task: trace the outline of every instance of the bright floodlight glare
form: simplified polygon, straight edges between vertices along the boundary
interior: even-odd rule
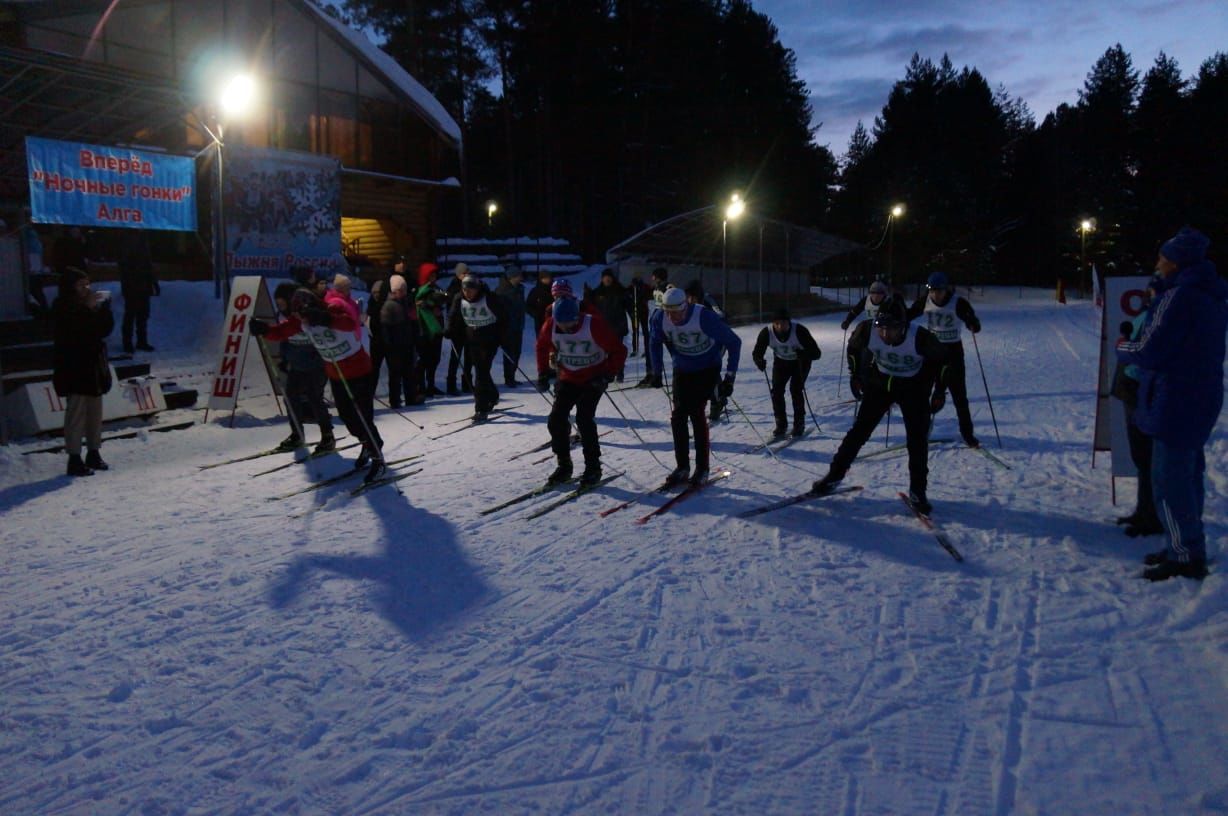
[[[254,79],[248,74],[239,74],[234,76],[226,83],[221,92],[219,99],[221,111],[228,117],[238,117],[243,115],[249,108],[255,96],[256,86]]]
[[[1086,232],[1092,230],[1092,222],[1086,219],[1081,222],[1080,227],[1082,231]]]
[[[489,201],[486,206],[487,210],[488,216],[493,215],[498,209],[497,204],[493,201]]]
[[[897,218],[903,215],[905,210],[904,205],[898,204],[893,206],[890,212],[892,216]]]
[[[734,220],[741,216],[745,210],[745,203],[738,194],[734,194],[729,205],[726,207],[726,218],[729,220]]]

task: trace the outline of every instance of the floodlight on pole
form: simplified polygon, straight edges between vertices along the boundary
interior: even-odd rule
[[[888,250],[888,281],[894,284],[893,275],[893,247],[894,221],[902,216],[906,210],[902,203],[898,203],[890,207],[887,228]]]
[[[738,193],[733,193],[724,212],[725,217],[722,222],[722,306],[728,313],[728,279],[727,256],[727,227],[729,222],[737,219],[744,214],[746,207],[745,202]]]
[[[492,200],[486,201],[486,210],[488,218],[488,229],[493,225],[493,216],[498,210],[498,206],[496,202]]]
[[[259,88],[251,74],[237,73],[232,75],[221,84],[215,97],[214,120],[216,133],[205,127],[216,148],[217,179],[214,239],[214,261],[215,297],[222,297],[226,308],[230,296],[229,273],[225,255],[227,247],[224,193],[224,166],[225,126],[228,122],[242,119],[252,110]]]
[[[1090,270],[1085,279],[1084,274],[1086,267],[1086,246],[1087,234],[1095,230],[1095,223],[1094,219],[1082,219],[1079,225],[1079,230],[1081,239],[1080,260],[1080,285],[1086,279],[1088,282],[1088,287],[1087,291],[1091,291]]]

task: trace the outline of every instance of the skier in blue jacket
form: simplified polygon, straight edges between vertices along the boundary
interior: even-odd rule
[[[1136,420],[1139,429],[1153,438],[1152,479],[1154,501],[1168,537],[1166,549],[1146,556],[1143,577],[1155,581],[1177,576],[1200,579],[1206,575],[1206,548],[1202,517],[1204,496],[1205,446],[1223,405],[1223,365],[1225,357],[1225,333],[1228,328],[1228,286],[1205,256],[1210,240],[1200,232],[1186,226],[1161,247],[1155,270],[1163,277],[1150,320],[1137,340],[1120,339],[1117,346],[1119,361],[1139,368],[1139,384]]]
[[[706,405],[716,389],[725,398],[731,396],[740,356],[741,340],[713,311],[700,304],[688,304],[684,290],[670,287],[663,295],[660,309],[650,317],[649,349],[652,374],[651,387],[662,387],[663,345],[669,346],[674,366],[673,406],[671,422],[677,468],[667,478],[668,485],[687,481],[689,468],[689,427],[695,429],[696,467],[690,478],[691,484],[697,486],[707,482],[710,466],[709,435]],[[721,356],[727,354],[725,377],[720,379]]]

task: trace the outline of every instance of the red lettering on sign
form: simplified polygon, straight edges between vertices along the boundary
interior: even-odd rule
[[[239,334],[231,334],[227,336],[223,351],[224,355],[237,355],[241,350],[243,335]]]
[[[233,397],[235,393],[236,379],[232,377],[225,378],[216,378],[212,396],[221,397]]]
[[[1131,317],[1135,317],[1142,312],[1144,300],[1146,296],[1146,291],[1137,289],[1124,292],[1121,297],[1120,304],[1122,311],[1127,315]]]
[[[237,310],[246,311],[252,304],[251,296],[245,293],[240,293],[235,299],[234,306]]]
[[[238,359],[239,358],[231,356],[224,358],[217,376],[233,375],[236,374]]]
[[[237,332],[241,333],[245,331],[247,316],[241,313],[235,315],[227,331],[233,333]]]

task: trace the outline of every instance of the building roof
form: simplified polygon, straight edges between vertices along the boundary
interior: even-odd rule
[[[715,204],[676,215],[650,226],[606,251],[606,262],[612,264],[627,260],[638,259],[650,264],[692,264],[714,268],[727,264],[731,268],[755,268],[761,261],[766,268],[809,269],[830,258],[862,249],[861,244],[813,229],[748,213],[735,223],[724,224],[721,211]]]
[[[308,0],[295,0],[299,6],[306,10],[336,33],[369,64],[372,69],[390,82],[441,134],[445,136],[459,149],[462,139],[461,128],[434,96],[390,56],[371,42],[366,36],[327,14],[324,10]]]

